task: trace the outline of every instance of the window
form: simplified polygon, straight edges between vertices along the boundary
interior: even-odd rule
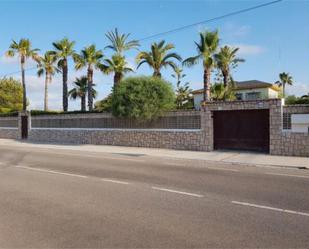
[[[261,99],[261,93],[259,92],[248,92],[250,93],[246,93],[246,100],[254,100]]]
[[[235,96],[237,100],[243,100],[243,94],[241,93],[236,93]]]
[[[283,130],[291,130],[291,113],[283,113],[283,125],[282,123],[283,127]]]

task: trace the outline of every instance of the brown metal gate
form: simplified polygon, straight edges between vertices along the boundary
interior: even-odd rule
[[[28,116],[21,116],[21,138],[23,139],[27,139],[28,137]]]
[[[269,152],[269,110],[240,110],[234,111],[216,111],[213,113],[214,129],[214,149],[226,149],[245,150],[265,152]]]

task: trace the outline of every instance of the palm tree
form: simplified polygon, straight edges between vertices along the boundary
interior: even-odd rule
[[[191,90],[188,82],[182,84],[182,79],[187,75],[183,73],[183,69],[180,67],[176,67],[174,71],[175,71],[175,73],[171,75],[171,76],[177,80],[176,85],[176,105],[178,109],[180,109],[184,107],[184,103],[185,104],[189,101],[192,96],[191,95]]]
[[[174,70],[175,73],[171,75],[171,76],[177,80],[176,84],[178,84],[176,85],[180,84],[181,80],[187,75],[183,73],[183,69],[181,67],[177,66]]]
[[[153,43],[151,46],[151,50],[150,52],[144,51],[141,52],[137,55],[136,60],[137,64],[138,64],[137,68],[138,68],[143,64],[145,63],[149,65],[154,71],[153,76],[157,77],[161,77],[161,72],[160,72],[163,67],[165,68],[169,66],[170,67],[175,70],[177,66],[176,65],[172,59],[174,59],[180,61],[182,60],[180,56],[176,53],[172,52],[173,53],[168,53],[168,51],[174,48],[174,44],[165,44],[164,40],[160,41],[162,42],[157,43]]]
[[[189,84],[187,81],[185,84],[181,84],[180,80],[178,83],[177,81],[176,92],[176,105],[178,109],[182,109],[187,102],[192,98],[191,92],[192,92],[190,88]]]
[[[232,85],[223,86],[225,85],[221,83],[217,83],[213,85],[212,84],[211,90],[211,94],[212,98],[214,101],[227,100],[233,100],[235,99],[235,95],[233,89],[233,85],[234,83],[232,81]]]
[[[127,41],[127,40],[130,35],[130,33],[126,34],[121,34],[119,33],[117,28],[114,29],[116,30],[108,32],[105,34],[111,44],[105,47],[106,48],[112,49],[114,51],[118,54],[122,55],[122,53],[128,50],[133,49],[137,49],[139,46],[139,42],[136,40]]]
[[[282,87],[282,90],[283,98],[285,98],[285,89],[286,85],[291,85],[293,84],[293,80],[292,76],[289,75],[289,73],[283,72],[279,74],[279,78],[280,80],[275,83],[280,87]]]
[[[49,51],[45,53],[43,57],[39,57],[38,60],[38,69],[37,73],[40,78],[45,72],[45,85],[44,104],[44,111],[47,111],[48,109],[48,83],[49,85],[52,81],[52,77],[58,70],[55,64],[57,60],[57,58],[55,54],[51,51]]]
[[[107,74],[114,73],[114,86],[115,88],[119,84],[123,77],[125,73],[132,72],[133,72],[133,69],[129,67],[128,66],[124,56],[123,56],[119,54],[114,54],[111,59],[105,59],[104,61],[104,65],[102,71]]]
[[[69,91],[69,95],[72,99],[76,100],[78,98],[82,99],[81,100],[81,111],[86,111],[86,98],[88,86],[88,80],[87,76],[83,76],[81,77],[76,79],[73,83],[75,86],[74,88]],[[95,98],[97,94],[96,90],[92,88],[93,98]]]
[[[26,111],[27,105],[26,85],[25,78],[25,64],[27,59],[31,58],[35,60],[37,60],[38,54],[36,53],[40,50],[38,49],[32,49],[32,45],[29,39],[20,39],[19,43],[14,40],[12,42],[10,46],[8,51],[6,52],[6,56],[11,57],[15,57],[13,56],[18,55],[20,60],[21,70],[22,79],[23,93],[23,111]]]
[[[68,58],[73,56],[74,52],[75,54],[74,48],[75,42],[70,40],[66,38],[65,38],[61,40],[53,43],[53,45],[56,51],[54,52],[56,53],[59,60],[58,61],[58,66],[61,70],[62,71],[63,89],[63,111],[67,112],[68,108],[68,87],[67,83],[68,79]]]
[[[104,70],[104,66],[101,62],[103,57],[103,54],[101,50],[97,50],[95,45],[93,44],[83,49],[80,54],[75,54],[74,56],[75,66],[76,70],[79,70],[83,68],[87,67],[88,90],[88,110],[91,111],[93,110],[93,92],[92,88],[93,84],[93,75],[94,69],[97,69]]]
[[[205,32],[201,32],[200,35],[200,41],[195,43],[197,50],[197,55],[192,57],[187,58],[183,63],[186,66],[191,67],[201,61],[203,62],[204,74],[203,79],[204,83],[204,87],[203,96],[204,101],[209,101],[211,96],[210,95],[211,84],[210,82],[212,69],[214,68],[215,64],[214,54],[216,53],[218,47],[219,41],[218,31],[212,31],[214,32],[207,31]]]
[[[233,68],[237,67],[238,63],[246,61],[243,59],[238,58],[237,59],[236,54],[239,49],[240,48],[232,48],[228,46],[225,46],[219,49],[221,50],[216,54],[215,55],[216,63],[219,70],[221,71],[223,78],[224,87],[227,87],[228,84],[231,79],[231,68]]]

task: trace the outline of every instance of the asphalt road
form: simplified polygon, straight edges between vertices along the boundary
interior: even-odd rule
[[[249,167],[209,162],[186,161],[151,157],[136,154],[86,153],[79,151],[52,149],[17,148],[8,146],[0,146],[0,248],[164,248],[257,248],[309,248],[309,170]]]

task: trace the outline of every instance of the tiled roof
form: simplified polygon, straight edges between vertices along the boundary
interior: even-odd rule
[[[257,80],[250,80],[246,81],[235,81],[235,90],[242,90],[251,89],[266,88],[270,88],[276,91],[280,91],[280,88],[277,86],[271,83],[269,83]],[[192,92],[194,94],[198,94],[203,92],[203,89],[199,89]]]

